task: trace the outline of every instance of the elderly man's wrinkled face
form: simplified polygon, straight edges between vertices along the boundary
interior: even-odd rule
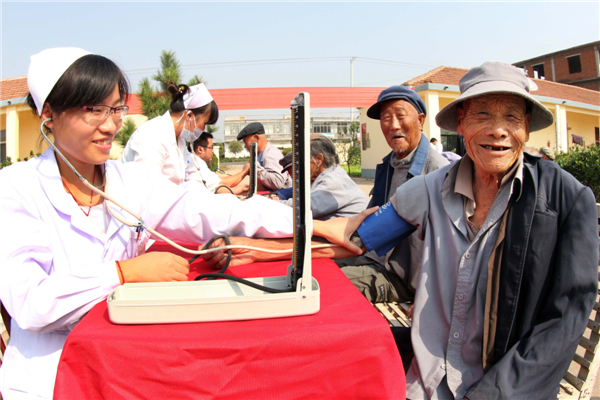
[[[463,135],[467,152],[475,164],[476,174],[484,173],[495,175],[500,179],[508,171],[518,158],[525,143],[529,138],[529,123],[530,115],[526,113],[526,106],[525,99],[517,95],[503,94],[492,94],[473,98],[465,101],[462,109],[458,108],[457,119],[457,132]]]
[[[413,105],[404,100],[391,100],[382,104],[380,111],[380,126],[388,144],[394,151],[398,157],[402,159],[415,149],[418,145],[421,137],[421,133],[425,118],[424,114],[419,114]]]

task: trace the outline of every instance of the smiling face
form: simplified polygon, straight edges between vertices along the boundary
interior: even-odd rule
[[[463,104],[463,109],[459,108],[457,112],[457,132],[463,136],[467,152],[474,163],[477,174],[484,174],[495,175],[499,181],[517,160],[525,143],[529,138],[529,124],[530,114],[526,114],[526,106],[525,99],[517,95],[503,94],[490,94],[466,100]]]
[[[43,108],[42,118],[46,119],[52,117],[52,121],[47,122],[46,126],[50,128],[55,139],[55,145],[78,170],[84,171],[94,165],[103,164],[108,160],[114,136],[121,127],[122,120],[114,118],[112,112],[105,121],[91,119],[90,111],[77,108],[71,108],[59,114],[53,112],[47,102]],[[113,92],[99,104],[90,104],[86,106],[104,105],[112,107],[117,107],[123,105],[117,85]]]
[[[391,100],[382,104],[380,111],[380,126],[388,144],[400,159],[404,158],[417,147],[420,141],[422,128],[425,120],[425,115],[418,113],[414,106],[404,100]]]

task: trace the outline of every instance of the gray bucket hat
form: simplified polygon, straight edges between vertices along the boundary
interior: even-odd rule
[[[470,69],[460,80],[459,86],[461,95],[441,110],[436,116],[436,123],[441,128],[453,132],[457,132],[457,111],[458,105],[467,99],[487,94],[498,93],[516,94],[524,98],[532,104],[531,117],[529,123],[530,132],[537,131],[552,125],[554,119],[552,113],[530,94],[532,81],[528,79],[520,69],[511,65],[499,62],[487,62],[480,66]]]

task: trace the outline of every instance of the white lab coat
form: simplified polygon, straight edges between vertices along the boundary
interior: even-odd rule
[[[193,163],[193,155],[188,151],[186,142],[181,136],[176,139],[174,127],[169,110],[166,113],[150,120],[141,125],[131,136],[123,152],[122,163],[134,161],[143,163],[149,171],[157,175],[163,175],[176,184],[180,185],[185,182],[195,180],[201,182],[202,178]]]
[[[104,299],[119,283],[115,261],[135,257],[148,239],[147,231],[138,242],[134,229],[121,224],[110,215],[106,234],[101,236],[63,187],[53,150],[49,149],[39,157],[0,170],[0,219],[2,226],[0,237],[0,299],[12,316],[11,337],[0,372],[0,391],[6,400],[25,397],[51,398],[59,359],[68,333],[93,306]],[[189,182],[184,188],[148,173],[142,164],[109,161],[105,164],[106,192],[141,215],[146,224],[176,241],[204,243],[214,235],[223,234],[256,237],[290,237],[293,233],[293,216],[290,208],[257,196],[243,202],[228,194],[212,195],[195,182]],[[113,206],[118,213],[120,208]]]
[[[196,155],[194,153],[192,156],[195,167],[197,168],[201,177],[202,181],[208,190],[209,189],[212,193],[221,184],[221,180],[218,175],[214,172],[210,170],[206,162]]]

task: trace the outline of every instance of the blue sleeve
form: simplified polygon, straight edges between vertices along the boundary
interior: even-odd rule
[[[282,200],[286,200],[293,197],[293,187],[288,187],[290,188],[287,188],[276,191],[275,192],[281,201]]]

